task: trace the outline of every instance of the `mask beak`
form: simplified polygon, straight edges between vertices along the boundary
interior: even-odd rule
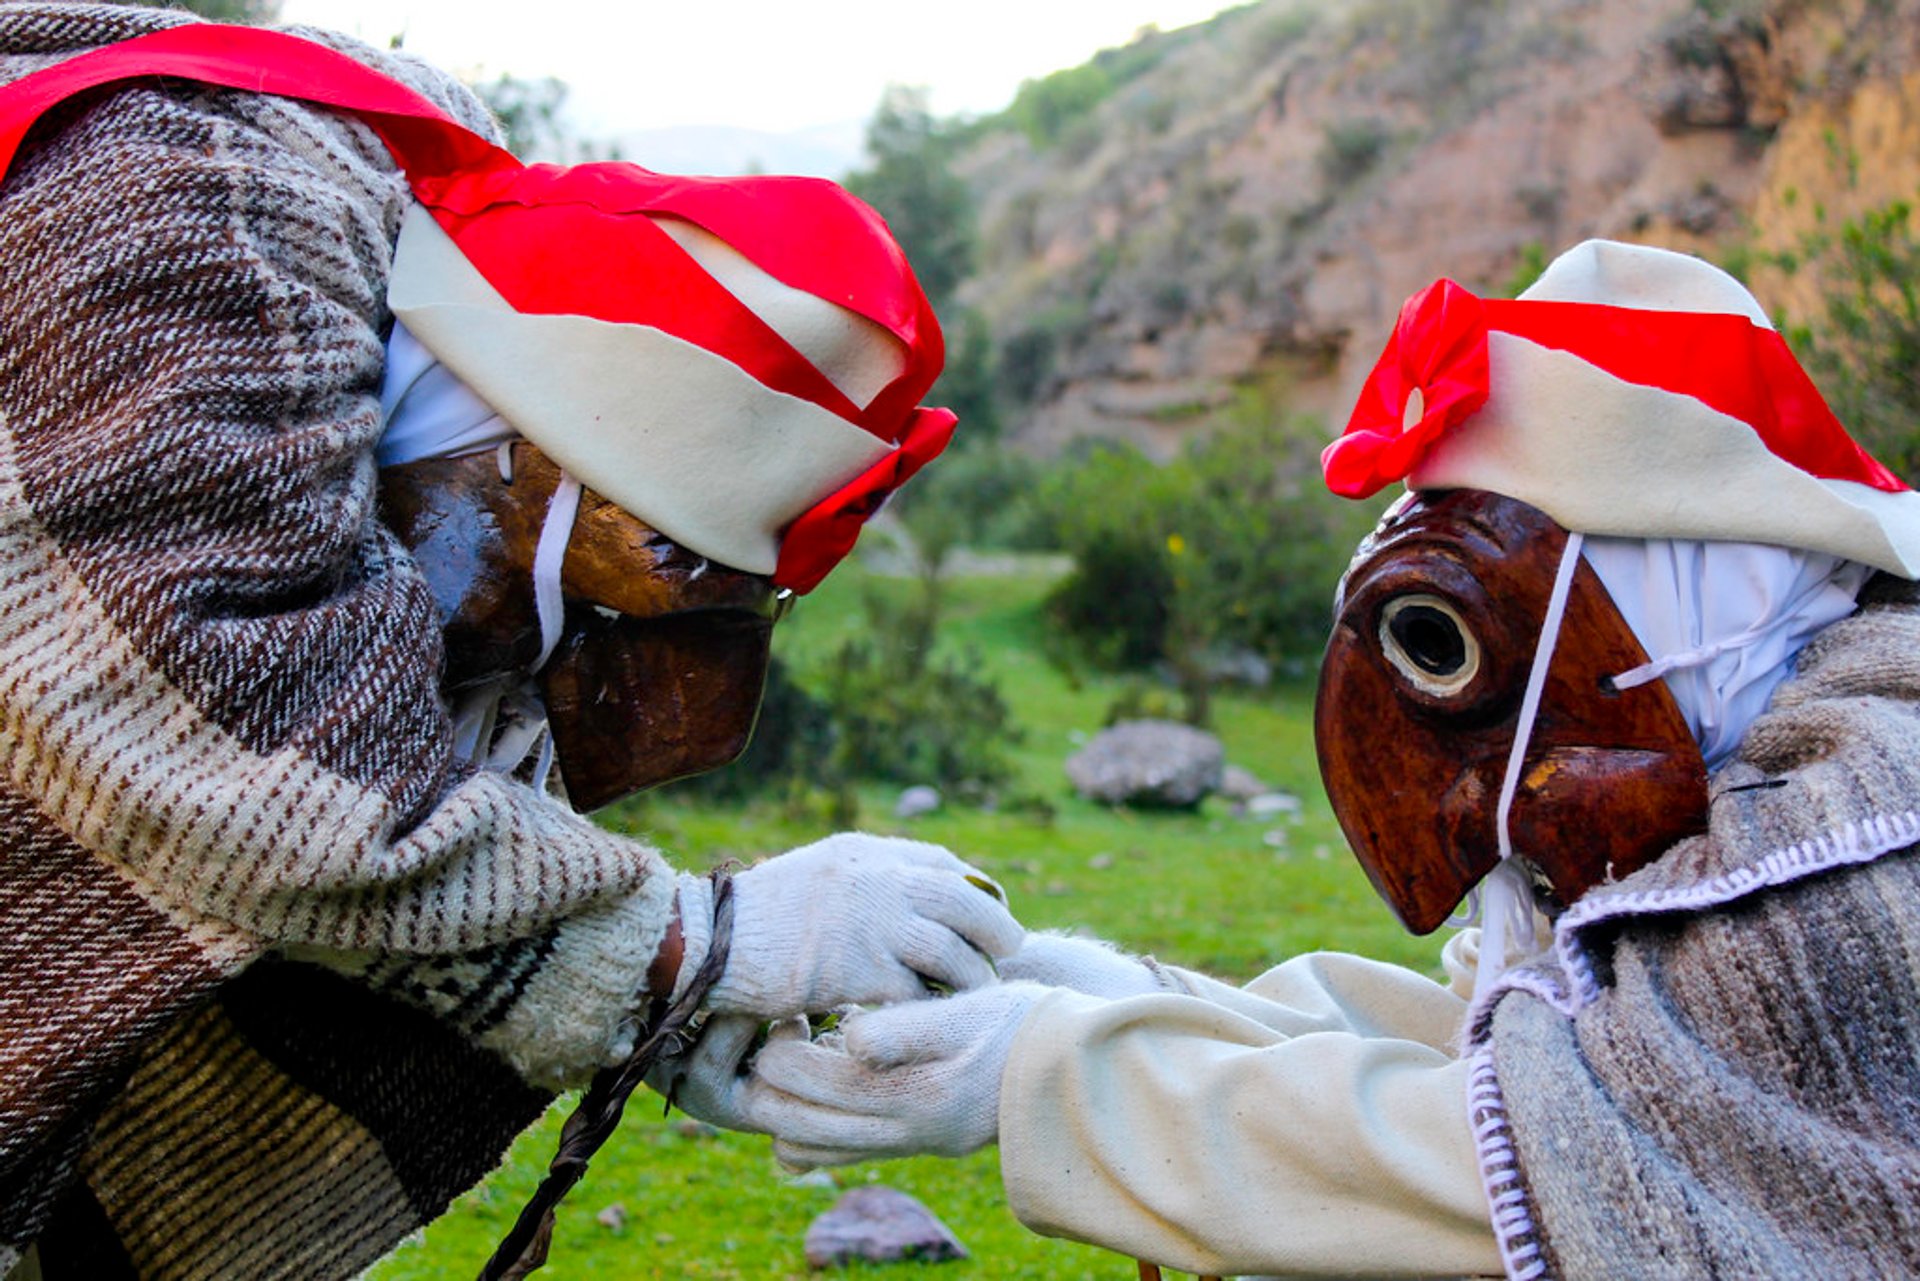
[[[772,615],[733,610],[709,610],[653,619],[570,616],[567,631],[540,677],[558,767],[571,804],[584,813],[658,784],[714,769],[735,759],[747,746],[758,714],[770,655]]]
[[[1424,934],[1440,926],[1498,861],[1497,808],[1525,687],[1567,533],[1536,509],[1495,494],[1465,490],[1413,496],[1390,511],[1346,573],[1314,710],[1316,746],[1329,799],[1352,849],[1378,891],[1412,932]],[[1705,765],[1673,698],[1660,681],[1618,692],[1608,678],[1645,662],[1644,652],[1593,572],[1583,563],[1577,567],[1508,821],[1513,847],[1563,907],[1595,885],[1636,870],[1706,823]]]

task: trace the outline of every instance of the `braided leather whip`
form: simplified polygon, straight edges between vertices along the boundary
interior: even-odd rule
[[[519,1281],[545,1265],[558,1204],[586,1172],[588,1162],[615,1130],[627,1099],[659,1058],[682,1052],[693,1040],[686,1027],[724,969],[730,945],[733,914],[733,882],[723,873],[716,872],[711,942],[706,955],[681,999],[669,1005],[665,1000],[652,1001],[640,1043],[623,1064],[600,1071],[565,1124],[549,1171],[481,1272],[478,1281]]]

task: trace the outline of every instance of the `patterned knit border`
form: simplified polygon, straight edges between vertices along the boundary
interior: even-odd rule
[[[1488,989],[1473,1000],[1464,1024],[1463,1043],[1470,1048],[1482,1045],[1491,1034],[1492,1015],[1500,1000],[1509,992],[1526,992],[1566,1017],[1572,1018],[1581,1005],[1552,971],[1522,964],[1501,974]]]
[[[1877,816],[1849,823],[1843,828],[1775,851],[1750,864],[1705,881],[1680,887],[1626,894],[1586,897],[1569,909],[1556,926],[1556,946],[1573,985],[1576,1010],[1592,1004],[1601,993],[1590,953],[1580,945],[1579,935],[1594,924],[1618,918],[1672,912],[1691,912],[1721,906],[1765,889],[1785,885],[1828,870],[1868,863],[1891,851],[1920,843],[1920,810],[1889,816]]]
[[[1469,1057],[1468,1118],[1473,1131],[1492,1223],[1507,1275],[1514,1281],[1533,1281],[1548,1274],[1548,1268],[1517,1160],[1490,1046]]]
[[[1508,971],[1475,1001],[1465,1022],[1465,1045],[1483,1046],[1491,1033],[1492,1016],[1500,1000],[1511,991],[1527,992],[1569,1019],[1599,999],[1602,992],[1590,951],[1581,944],[1581,935],[1591,927],[1610,920],[1675,912],[1696,912],[1728,904],[1764,889],[1779,887],[1830,870],[1868,863],[1892,851],[1920,843],[1920,810],[1852,822],[1839,830],[1776,850],[1753,863],[1712,879],[1681,887],[1583,898],[1556,923],[1554,951],[1572,989],[1562,984],[1553,972],[1523,965]]]

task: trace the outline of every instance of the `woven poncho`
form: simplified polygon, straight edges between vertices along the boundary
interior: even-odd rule
[[[1710,832],[1679,844],[1642,872],[1591,891],[1558,921],[1553,958],[1510,974],[1474,1020],[1472,1108],[1501,1245],[1512,1277],[1883,1277],[1920,1275],[1920,858],[1920,587],[1883,575],[1867,586],[1858,615],[1827,627],[1799,656],[1799,668],[1714,780]]]
[[[673,880],[654,851],[604,832],[528,787],[456,764],[436,680],[442,651],[432,602],[414,564],[374,515],[374,467],[387,271],[408,193],[385,149],[361,124],[283,100],[172,81],[97,90],[60,106],[33,131],[0,190],[0,1189],[0,1275],[37,1239],[43,1260],[92,1277],[343,1276],[359,1270],[476,1180],[551,1095],[609,1062],[671,912]],[[0,83],[99,45],[191,19],[176,13],[57,3],[0,3]],[[474,129],[493,129],[474,98],[416,62],[355,47],[348,52],[422,91]]]

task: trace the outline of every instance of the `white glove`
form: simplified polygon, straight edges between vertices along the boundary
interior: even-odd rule
[[[1109,999],[1164,992],[1184,990],[1155,965],[1127,954],[1105,941],[1050,932],[1028,933],[1018,952],[999,963],[999,973],[1004,980],[1020,980],[1071,989],[1084,994]]]
[[[793,1169],[922,1154],[963,1155],[996,1141],[1001,1079],[1015,1035],[1031,1007],[1049,989],[1023,983],[995,985],[943,999],[911,1002],[849,1016],[840,1031],[813,1042],[792,1038],[771,1041],[759,1051],[737,1094],[748,1126],[774,1135],[776,1157]]]
[[[748,1058],[761,1043],[763,1034],[767,1042],[808,1039],[808,1020],[797,1017],[769,1024],[754,1015],[717,1015],[707,1019],[694,1046],[680,1056],[658,1062],[646,1076],[647,1084],[691,1117],[722,1128],[755,1133],[767,1133],[766,1125],[755,1123],[755,1084],[748,1074]]]
[[[991,957],[1008,956],[1020,946],[1024,932],[1007,910],[999,886],[943,848],[921,842],[846,832],[762,862],[734,877],[734,925],[726,967],[703,1003],[711,1012],[754,1014],[768,1020],[855,1004],[879,1004],[927,996],[930,984],[960,991],[996,981]],[[712,885],[705,877],[683,876],[679,889],[685,951],[674,996],[678,997],[705,957],[711,939]]]

